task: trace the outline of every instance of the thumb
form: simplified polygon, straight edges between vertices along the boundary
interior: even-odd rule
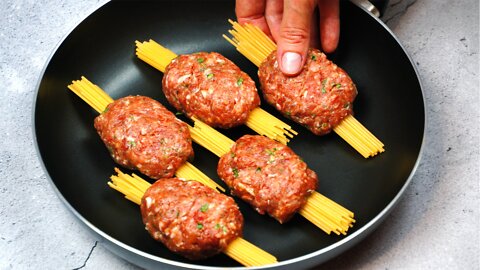
[[[301,71],[304,64],[305,63],[310,41],[310,36],[311,20],[315,6],[315,0],[284,0],[284,12],[282,22],[280,28],[279,37],[277,41],[277,57],[281,71],[287,75],[296,75]]]

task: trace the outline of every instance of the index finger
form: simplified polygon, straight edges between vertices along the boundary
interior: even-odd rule
[[[266,0],[236,0],[235,11],[237,17],[237,21],[241,24],[247,23],[258,26],[264,33],[271,37],[272,37],[270,30],[265,17]]]

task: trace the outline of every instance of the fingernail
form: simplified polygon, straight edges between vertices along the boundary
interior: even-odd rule
[[[297,53],[293,52],[285,52],[282,57],[282,71],[285,73],[292,75],[299,73],[301,69],[301,55]]]

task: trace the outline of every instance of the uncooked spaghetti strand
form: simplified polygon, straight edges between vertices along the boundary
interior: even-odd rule
[[[223,252],[230,257],[248,267],[259,266],[276,263],[277,259],[272,255],[240,237],[238,237],[229,244]],[[115,168],[116,175],[111,175],[111,180],[108,185],[126,196],[124,197],[140,206],[143,195],[151,184],[136,175],[131,176],[123,173],[117,168]]]
[[[300,210],[300,214],[304,215],[307,219],[324,231],[329,234],[333,231],[338,234],[345,234],[348,229],[354,221],[352,212],[330,200],[317,192],[313,192],[304,207]],[[229,152],[230,149],[234,142],[219,132],[202,122],[195,119],[195,124],[191,131],[192,137],[196,142],[220,157]],[[219,144],[224,145],[218,148],[217,148]]]
[[[114,100],[105,92],[98,86],[94,84],[85,77],[83,76],[81,77],[82,81],[85,81],[86,85],[87,85],[91,88],[95,89],[95,93],[99,96],[104,103],[109,104],[113,102]]]
[[[148,41],[141,42],[137,41],[135,42],[137,46],[136,51],[137,54],[142,60],[147,59],[150,64],[162,72],[164,72],[166,67],[177,55],[171,51],[151,39]]]
[[[141,200],[141,198],[145,192],[150,186],[150,184],[138,176],[139,175],[132,174],[132,176],[122,173],[118,168],[115,168],[115,172],[117,172],[118,176],[112,175],[111,177],[112,183],[108,185],[124,194],[129,198],[132,198],[136,201]],[[190,180],[194,180],[199,182],[217,191],[219,190],[225,192],[225,189],[216,183],[189,162],[187,162],[179,168],[176,172],[176,176],[183,179]]]
[[[257,133],[278,141],[286,145],[289,141],[288,137],[292,138],[299,133],[294,130],[288,125],[282,121],[260,108],[256,108],[250,112],[250,116],[247,120],[246,125]]]
[[[185,179],[193,179],[217,191],[220,191],[225,192],[225,189],[221,186],[211,179],[201,171],[190,163],[188,162],[187,162],[179,168],[177,170],[175,174],[177,177]]]
[[[171,51],[154,41],[154,40],[150,39],[149,41],[140,42],[135,40],[136,48],[136,53],[139,58],[160,71],[165,73],[165,70],[168,65],[173,59],[177,57],[175,53]]]
[[[81,81],[74,81],[72,85],[68,87],[74,90],[72,90],[100,113],[104,110],[105,105],[114,101],[100,88],[89,81],[83,76]],[[224,192],[224,189],[195,167],[191,164],[187,162],[179,168],[180,169],[176,172],[179,177],[189,179],[194,179],[216,190],[218,189]],[[125,182],[125,181],[118,184],[120,185],[131,182]],[[122,176],[124,174],[118,173]],[[131,188],[126,190],[132,190]],[[142,181],[137,181],[140,183]]]
[[[328,234],[332,234],[330,233],[333,232],[339,236],[340,232],[336,227],[334,224],[330,223],[328,219],[323,216],[310,208],[302,208],[297,212],[305,218],[323,231]]]
[[[229,32],[232,36],[231,40],[225,35],[222,36],[226,39],[236,47],[238,51],[251,60],[255,65],[260,66],[261,63],[276,47],[270,39],[260,31],[252,31],[255,27],[248,25],[241,26],[237,23],[230,20],[233,26],[233,30],[229,30]],[[246,28],[250,28],[250,30]]]
[[[315,210],[317,209],[310,208],[303,208],[299,210],[299,214],[300,214],[316,226],[325,232],[325,233],[330,234],[333,232],[338,235],[341,234],[346,235],[347,231],[349,227],[348,225],[346,226],[344,222],[339,222],[330,218],[327,216]]]
[[[375,150],[372,146],[367,144],[367,143],[363,138],[358,136],[357,131],[346,126],[344,131],[343,132],[347,134],[349,137],[344,140],[350,144],[351,141],[356,141],[359,146],[355,147],[354,145],[351,146],[357,149],[357,148],[362,147],[366,149],[364,152],[363,156],[366,158],[376,155],[376,151]],[[341,128],[337,128],[334,130],[336,133],[336,130],[341,130]],[[343,138],[346,136],[340,136]]]
[[[354,217],[354,213],[346,208],[335,202],[327,197],[323,195],[318,192],[313,192],[311,195],[314,201],[318,201],[326,205],[330,208],[335,209],[335,211],[342,213],[342,215],[352,218]]]
[[[266,47],[265,54],[269,54],[275,50],[277,49],[277,45],[269,38],[265,35],[263,31],[257,27],[256,27],[253,25],[249,24],[248,26],[247,24],[247,29],[251,29],[251,32],[256,36],[257,40],[262,40],[262,44]]]
[[[268,36],[265,35],[265,34],[261,29],[251,24],[246,24],[245,27],[256,39],[259,43],[263,44],[263,47],[265,47],[265,54],[269,54],[278,47],[277,46]]]
[[[328,231],[332,231],[341,233],[346,234],[347,230],[352,227],[355,220],[347,213],[343,211],[339,211],[339,209],[323,202],[312,197],[307,202],[305,206],[299,211],[302,215],[315,224],[316,224],[315,220],[321,218],[323,223],[328,224]],[[308,213],[311,217],[307,216]]]
[[[317,192],[314,192],[308,199],[305,205],[300,209],[299,213],[328,234],[332,232],[345,235],[349,228],[352,227],[355,221],[353,218],[353,213],[345,208]]]
[[[97,86],[92,83],[86,78],[82,75],[81,80],[76,80],[72,81],[72,84],[68,85],[68,88],[98,112],[101,113],[104,111],[108,104],[112,103],[113,99],[106,94],[101,88]]]
[[[374,155],[379,152],[380,149],[377,149],[374,141],[373,141],[369,138],[368,134],[362,131],[362,127],[360,123],[356,122],[357,124],[349,122],[348,120],[344,119],[337,127],[341,128],[345,128],[346,132],[352,137],[357,139],[361,145],[368,149],[368,156],[370,156]]]
[[[334,126],[334,131],[348,143],[356,150],[365,158],[367,158],[371,155],[371,151],[369,150],[367,146],[363,145],[358,137],[353,136],[346,128],[346,127],[340,124],[335,127]]]
[[[235,30],[230,30],[229,33],[233,36],[232,40],[238,45],[237,48],[239,51],[243,51],[252,52],[250,53],[257,61],[255,62],[259,62],[261,63],[268,55],[269,54],[265,55],[265,51],[262,50],[265,49],[261,47],[264,45],[257,41],[254,37],[253,37],[247,34],[243,34],[239,32],[233,31]],[[242,43],[241,40],[244,40],[247,39],[251,41],[251,42],[246,43]]]
[[[243,46],[241,41],[246,39],[250,41],[245,45],[252,44],[251,49],[255,50],[258,56],[260,56],[264,59],[273,51],[277,48],[274,42],[259,29],[251,24],[246,24],[243,26],[238,23],[232,20],[228,20],[232,25],[234,30],[228,32],[238,41],[239,46]]]
[[[99,113],[101,113],[102,110],[101,110],[100,106],[90,99],[83,93],[82,88],[78,85],[78,81],[73,81],[72,84],[68,85],[68,88],[84,101],[92,108]]]
[[[203,132],[200,128],[196,127],[192,127],[190,126],[189,128],[191,136],[193,141],[200,145],[214,154],[219,157],[220,157],[227,152],[224,150],[229,148],[227,146],[223,144],[225,143],[216,141]]]
[[[383,152],[384,151],[383,146],[384,148],[384,144],[377,138],[366,128],[352,115],[348,115],[342,122],[344,122],[347,124],[359,134],[362,138],[368,142],[368,144],[372,146],[375,150]]]
[[[232,144],[234,143],[230,139],[204,123],[194,118],[196,128],[189,126],[192,138],[196,142],[202,145],[219,156],[220,156],[229,151]],[[104,111],[106,101],[103,102],[101,93],[105,93],[98,87],[93,87],[94,85],[82,76],[82,80],[73,82],[69,87],[71,89],[91,106],[100,113]],[[184,174],[185,170],[183,170]]]
[[[226,249],[223,252],[227,255],[246,266],[261,266],[276,263],[277,259],[272,255],[261,249],[244,239],[240,237],[238,237],[230,243]]]
[[[266,114],[270,115],[265,112],[265,114],[250,114],[246,124],[260,134],[281,142],[285,144],[290,140],[286,137],[293,137],[292,133],[296,135],[295,131],[291,130],[291,127],[283,123],[281,120],[277,119],[273,120],[273,116],[264,119]],[[136,53],[139,58],[162,72],[164,72],[167,66],[177,55],[171,51],[151,39],[149,41],[142,42],[136,41]],[[251,121],[258,121],[260,124],[252,124]],[[256,110],[261,110],[258,107]]]
[[[385,151],[384,146],[380,141],[357,120],[353,116],[349,116],[333,129],[339,135],[366,158],[376,155]]]
[[[96,100],[100,107],[104,109],[109,104],[113,102],[113,99],[100,88],[96,85],[91,82],[86,78],[82,75],[79,87],[80,86],[84,92],[84,94],[93,100]]]
[[[239,43],[239,41],[235,38],[231,38],[231,39],[226,35],[224,33],[223,37],[233,45],[240,53],[246,57],[253,63],[258,67],[260,66],[262,62],[265,58],[263,58],[261,53],[256,50],[251,44],[247,43]],[[231,35],[237,35],[233,33],[235,32],[230,31]]]
[[[276,47],[272,40],[261,31],[258,27],[249,24],[241,25],[239,23],[229,20],[233,27],[233,29],[228,31],[232,35],[232,39],[225,35],[222,36],[238,49],[237,50],[258,66],[263,62],[263,61]],[[379,140],[352,116],[348,116],[345,121],[343,121],[333,130],[338,134],[363,156],[366,158],[376,155],[385,151],[383,143]]]
[[[139,177],[134,177],[129,175],[122,172],[117,168],[114,169],[117,174],[110,177],[111,181],[107,183],[110,187],[116,190],[125,195],[126,198],[140,205],[143,195],[150,186],[150,183],[147,182]]]
[[[194,141],[213,153],[219,157],[220,157],[229,152],[234,143],[232,140],[208,125],[197,119],[193,118],[194,122],[194,127],[190,128],[191,136]]]
[[[97,111],[101,110],[99,102],[91,97],[88,92],[85,91],[83,85],[84,84],[83,80],[78,80],[76,81],[72,81],[72,84],[68,86],[71,91],[73,92]]]

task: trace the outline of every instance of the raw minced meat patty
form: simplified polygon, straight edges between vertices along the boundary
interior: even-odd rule
[[[195,117],[213,127],[228,128],[240,125],[245,123],[251,111],[260,105],[260,101],[254,81],[245,73],[240,70],[235,64],[220,54],[213,52],[209,53],[205,52],[200,52],[195,54],[181,55],[174,59],[167,67],[162,81],[163,87],[163,91],[168,101],[178,110],[185,113],[189,118]]]
[[[138,170],[149,177],[156,179],[166,177],[172,177],[176,171],[189,157],[193,157],[193,152],[189,130],[187,125],[178,119],[160,103],[150,98],[142,96],[129,96],[117,100],[107,106],[105,111],[95,119],[94,125],[98,133],[110,152],[115,162],[125,167]]]
[[[230,151],[221,157],[217,168],[217,172],[221,179],[230,187],[232,194],[251,204],[260,214],[266,213],[283,223],[289,220],[305,203],[310,194],[317,188],[317,176],[289,147],[266,137],[255,135],[245,135],[235,142]]]
[[[277,109],[285,116],[303,125],[317,135],[323,135],[328,133],[336,126],[347,116],[353,113],[352,104],[357,94],[356,86],[346,72],[335,64],[326,58],[325,54],[316,49],[310,49],[306,63],[301,73],[296,76],[287,76],[282,73],[279,68],[276,56],[277,52],[272,52],[262,63],[258,72],[263,94],[266,101]]]
[[[169,249],[190,259],[201,259],[209,257],[221,252],[236,238],[242,236],[243,224],[243,217],[233,199],[210,188],[196,181],[183,181],[176,178],[159,179],[146,191],[141,202],[141,208],[142,218],[147,230],[153,238],[163,243]]]

